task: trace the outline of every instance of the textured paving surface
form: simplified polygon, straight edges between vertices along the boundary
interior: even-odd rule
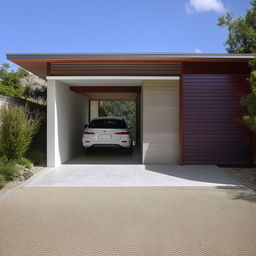
[[[49,168],[31,182],[29,186],[56,186],[60,187],[89,186],[93,186],[97,187],[102,186],[131,186],[135,187],[140,186],[215,186],[238,185],[238,183],[234,180],[222,169],[212,165],[186,166],[164,165],[108,165],[62,165],[56,168]]]
[[[196,256],[205,255],[256,256],[256,194],[248,189],[236,187],[162,187],[118,188],[46,187],[26,187],[0,201],[0,255],[8,256],[63,255],[93,255],[112,255],[155,255]]]

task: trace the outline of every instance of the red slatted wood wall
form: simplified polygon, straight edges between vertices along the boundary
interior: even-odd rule
[[[182,75],[183,87],[182,91],[183,103],[183,146],[183,164],[245,164],[250,163],[251,159],[250,151],[251,135],[248,129],[241,124],[240,119],[245,110],[240,105],[240,98],[249,91],[249,86],[246,80],[250,72],[247,63],[213,63],[184,63],[183,68],[183,77]]]

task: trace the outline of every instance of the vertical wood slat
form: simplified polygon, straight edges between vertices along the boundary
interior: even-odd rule
[[[96,64],[74,63],[50,63],[48,73],[53,76],[173,76],[180,75],[181,71],[181,64],[177,63],[171,64],[154,63],[148,64],[149,63],[138,64],[134,63],[126,64],[118,63],[120,64]]]
[[[47,65],[46,76],[51,76],[51,63],[47,62],[46,67]]]
[[[183,165],[184,163],[184,142],[183,129],[184,131],[183,122],[183,112],[184,114],[183,107],[184,103],[183,102],[183,64],[181,67],[181,73],[179,87],[179,165]]]
[[[186,74],[237,74],[246,74],[246,75],[250,73],[250,69],[248,63],[246,62],[187,62],[183,64],[183,73]]]

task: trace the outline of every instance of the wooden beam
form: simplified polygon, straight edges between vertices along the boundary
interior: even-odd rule
[[[70,90],[78,93],[87,92],[124,92],[139,92],[141,91],[141,87],[139,86],[70,86]]]
[[[182,73],[180,77],[179,86],[179,164],[182,166],[184,162],[184,131],[183,116],[184,112],[183,111],[183,64],[181,68],[181,73]]]

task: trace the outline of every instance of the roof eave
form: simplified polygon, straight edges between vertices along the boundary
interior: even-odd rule
[[[125,59],[130,60],[146,60],[150,59],[154,60],[156,59],[161,60],[165,60],[194,58],[207,59],[215,58],[234,59],[252,59],[256,55],[250,54],[228,54],[222,53],[224,54],[212,53],[190,53],[192,54],[184,53],[68,53],[62,54],[64,53],[44,53],[46,54],[40,53],[9,53],[5,55],[7,55],[7,59],[12,60],[49,60],[47,61],[54,60],[94,60],[121,60]]]

